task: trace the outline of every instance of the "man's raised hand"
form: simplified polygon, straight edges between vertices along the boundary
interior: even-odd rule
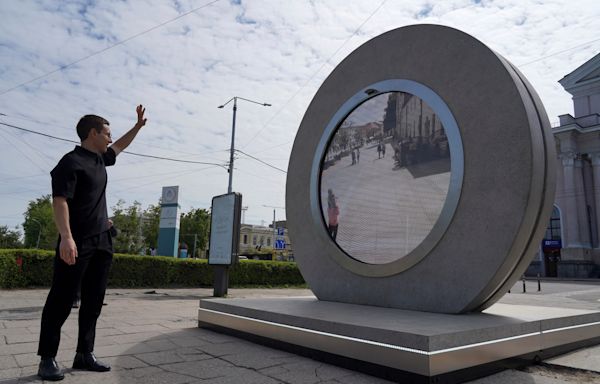
[[[145,109],[142,104],[138,105],[136,109],[137,115],[137,121],[136,126],[141,127],[143,127],[146,123],[147,119],[145,117],[144,119]]]

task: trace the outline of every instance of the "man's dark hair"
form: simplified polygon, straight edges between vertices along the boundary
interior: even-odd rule
[[[91,129],[95,129],[99,134],[102,130],[104,125],[109,125],[109,122],[105,119],[99,116],[95,115],[84,115],[79,121],[76,128],[79,137],[81,141],[85,140],[88,136]]]

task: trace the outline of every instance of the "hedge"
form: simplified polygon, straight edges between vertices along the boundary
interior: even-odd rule
[[[140,287],[213,287],[213,267],[209,265],[205,259],[178,259],[170,257],[115,254],[109,278],[109,287],[129,288]],[[54,251],[31,249],[0,249],[0,288],[18,288],[42,286],[50,286],[52,278]],[[242,260],[230,268],[229,282],[231,287],[242,286],[297,286],[305,283],[295,263],[289,262],[246,260]]]

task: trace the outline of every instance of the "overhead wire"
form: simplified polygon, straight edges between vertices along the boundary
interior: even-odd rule
[[[348,42],[352,38],[357,34],[360,30],[379,10],[388,0],[383,0],[379,5],[355,30],[336,50],[304,83],[301,87],[297,89],[295,93],[284,103],[282,107],[278,109],[275,113],[263,126],[242,148],[245,148],[275,119],[300,92],[302,90],[310,83],[313,79]]]
[[[40,170],[40,171],[44,172],[47,170],[43,168],[35,161],[19,148],[18,146],[13,143],[11,139],[8,139],[0,130],[0,137],[4,138],[5,141],[9,142],[16,151],[17,151],[32,164]]]
[[[64,70],[74,65],[84,61],[125,43],[145,34],[184,17],[188,15],[196,12],[201,9],[209,6],[221,0],[214,0],[201,6],[179,15],[176,17],[161,23],[141,32],[140,32],[125,39],[117,42],[105,48],[90,54],[58,68],[29,80],[21,83],[1,92],[0,95],[1,96],[11,91],[56,73]]]
[[[124,151],[121,153],[128,153],[126,154],[142,157],[178,162],[195,164],[210,165],[226,168],[226,164],[206,162],[195,161],[191,160],[178,159],[160,156],[146,154],[142,154],[129,151]],[[73,140],[67,139],[52,135],[21,127],[11,124],[0,122],[0,125],[2,125],[23,131],[57,140],[62,141],[78,144],[80,143]]]
[[[272,165],[266,162],[247,153],[241,150],[237,149],[234,150],[246,156],[263,164],[269,167],[284,173],[287,173],[287,171]]]

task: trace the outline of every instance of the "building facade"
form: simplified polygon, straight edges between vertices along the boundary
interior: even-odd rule
[[[574,107],[574,116],[567,114],[559,116],[560,124],[552,128],[558,157],[556,194],[553,213],[538,255],[528,270],[529,275],[538,273],[542,276],[580,278],[596,278],[600,277],[600,129],[600,53],[558,81],[572,96]]]
[[[267,227],[258,225],[242,224],[240,230],[240,239],[239,254],[247,256],[249,258],[279,260],[286,260],[293,261],[293,253],[285,222],[278,222],[277,222],[275,231],[272,226]]]

